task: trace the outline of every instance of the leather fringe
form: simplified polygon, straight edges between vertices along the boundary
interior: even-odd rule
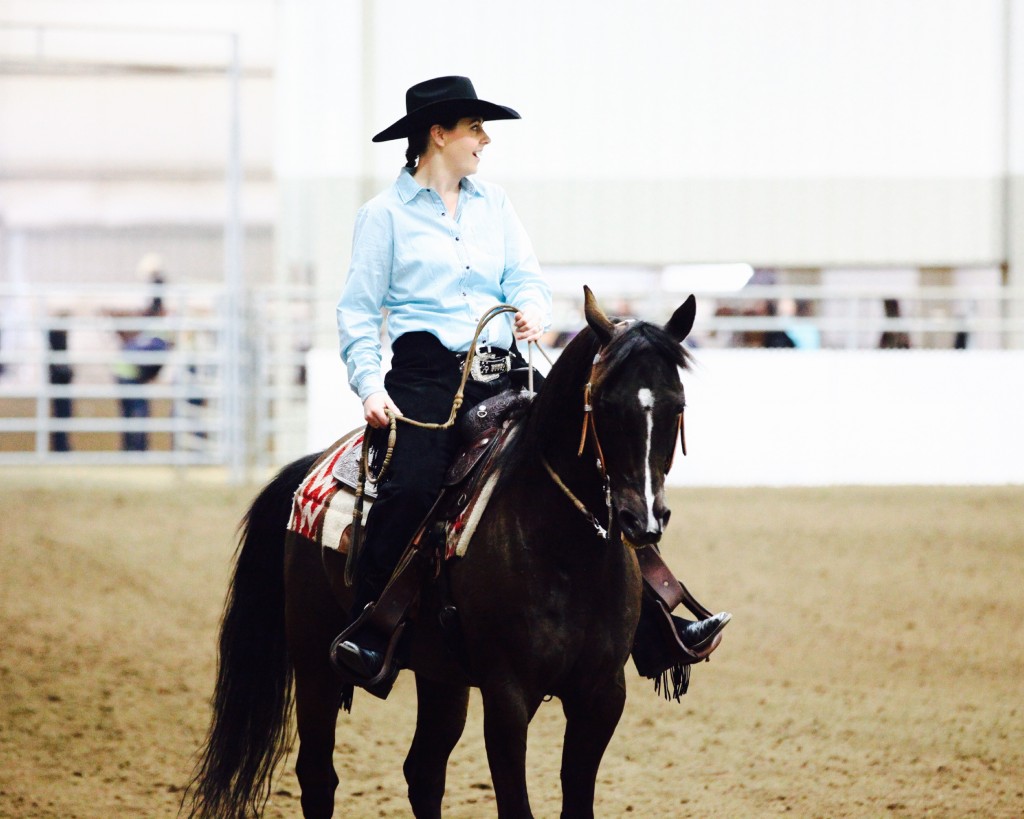
[[[339,705],[339,710],[343,710],[347,713],[351,713],[354,694],[354,688],[352,684],[348,683],[343,683],[340,694]]]
[[[690,679],[690,665],[677,663],[653,678],[656,693],[661,693],[666,700],[680,701],[682,696],[687,693]]]

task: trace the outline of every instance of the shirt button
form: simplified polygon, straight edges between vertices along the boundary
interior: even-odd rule
[[[460,241],[460,237],[455,237],[455,241]]]
[[[465,269],[468,270],[470,269],[470,266],[466,265],[468,266],[465,266]]]

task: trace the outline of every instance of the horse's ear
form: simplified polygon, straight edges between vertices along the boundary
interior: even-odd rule
[[[588,324],[596,334],[601,344],[608,344],[614,333],[614,326],[598,305],[593,293],[588,286],[584,285],[584,313]]]
[[[686,300],[674,313],[664,328],[670,336],[680,343],[688,336],[694,324],[696,312],[696,298],[691,294]]]

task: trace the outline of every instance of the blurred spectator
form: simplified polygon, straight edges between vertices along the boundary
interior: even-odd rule
[[[560,330],[549,330],[542,336],[541,341],[542,345],[554,349],[562,349],[576,336],[579,331],[578,329],[573,329],[567,330],[564,329]]]
[[[781,329],[768,329],[763,336],[763,346],[766,348],[794,348],[796,344],[787,332]],[[778,310],[775,300],[765,301],[765,315],[773,318],[778,315]]]
[[[628,298],[621,298],[612,308],[608,315],[616,322],[636,320],[637,316],[632,304]]]
[[[791,348],[795,346],[793,341],[784,330],[775,329],[745,331],[739,335],[739,346],[765,348]],[[741,315],[748,317],[757,317],[774,318],[778,312],[774,300],[763,300],[758,302],[752,307],[743,311]]]
[[[820,349],[821,344],[820,331],[815,325],[803,320],[812,316],[811,303],[806,300],[781,299],[777,308],[780,315],[800,319],[789,324],[785,329],[785,333],[792,341],[794,346],[799,349]]]
[[[715,342],[717,346],[733,347],[740,346],[746,346],[744,337],[741,333],[713,330],[709,333],[709,337]],[[741,314],[735,307],[724,305],[716,306],[714,317],[733,317]]]
[[[905,332],[895,332],[886,330],[882,334],[879,343],[879,348],[884,349],[910,349],[911,345],[910,341],[909,334]],[[894,299],[884,299],[884,306],[885,316],[888,318],[900,318],[900,306],[898,300]]]
[[[130,329],[117,330],[122,351],[128,354],[114,365],[114,374],[119,385],[133,387],[148,384],[156,379],[162,368],[162,362],[150,362],[142,363],[132,360],[135,352],[164,352],[170,350],[170,343],[163,333]],[[147,277],[154,289],[148,305],[143,311],[108,311],[110,315],[118,317],[130,317],[134,316],[152,318],[164,316],[163,290],[165,281],[160,258],[154,254],[146,254],[140,262],[139,272]],[[131,421],[150,417],[150,399],[144,395],[132,395],[119,398],[121,418]],[[145,431],[125,430],[122,434],[122,449],[126,451],[144,451],[148,449],[148,435]]]
[[[74,374],[71,366],[67,363],[49,363],[48,381],[51,385],[66,386],[72,383]],[[68,419],[73,416],[73,400],[68,396],[50,398],[51,418]],[[64,353],[68,350],[67,330],[61,329],[49,329],[48,334],[48,349],[53,352]],[[67,452],[71,450],[68,432],[64,430],[57,430],[50,433],[50,450],[56,452]],[[66,317],[68,313],[60,313],[59,317]]]

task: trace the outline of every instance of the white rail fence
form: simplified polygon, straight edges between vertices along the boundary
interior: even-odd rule
[[[274,467],[327,442],[325,438],[360,422],[359,408],[347,389],[329,326],[336,293],[317,292],[310,288],[251,288],[236,310],[241,333],[227,332],[231,301],[221,285],[165,287],[165,315],[153,318],[127,309],[146,303],[152,292],[144,285],[0,287],[0,465],[47,463],[157,464],[182,466]],[[1023,349],[1024,294],[1007,289],[920,288],[896,293],[879,288],[846,289],[779,286],[749,286],[739,292],[703,293],[693,339],[707,361],[710,351],[763,346],[766,333],[810,329],[822,351],[866,350],[878,347],[883,333],[904,334],[912,349],[898,352],[906,372],[934,372],[925,351],[952,350],[991,369],[992,360],[1016,366],[1020,356],[986,357],[983,353]],[[598,295],[609,310],[661,321],[687,294],[661,290],[638,290],[633,282],[604,282]],[[579,328],[581,295],[572,281],[556,284],[556,325],[547,341],[553,348]],[[170,343],[166,352],[122,351],[118,336],[136,331],[162,334]],[[119,383],[114,371],[123,365],[162,364],[158,378],[147,384]],[[1024,396],[1007,395],[994,376],[991,388],[1003,391],[986,398],[984,381],[971,381],[978,407],[995,400],[1019,407]],[[765,307],[789,301],[811,306],[806,315],[773,315]],[[806,365],[768,356],[759,360],[758,367],[780,367],[793,378]],[[134,399],[148,402],[149,415],[133,418],[122,413],[122,402]],[[125,450],[125,434],[146,433],[147,449]],[[71,383],[55,383],[53,367],[72,370]],[[898,300],[899,316],[886,315],[884,301]],[[241,376],[234,391],[225,375],[233,366]],[[798,348],[783,355],[799,358],[815,354]],[[842,366],[843,356],[831,357],[829,366]]]
[[[0,464],[85,463],[174,465],[267,466],[286,458],[297,447],[289,441],[304,440],[305,389],[302,381],[309,338],[309,293],[298,289],[285,294],[270,287],[250,292],[236,310],[242,332],[230,331],[231,300],[223,286],[163,286],[164,316],[147,316],[137,307],[152,298],[152,287],[132,284],[0,289]],[[135,334],[164,338],[167,350],[126,349],[124,339]],[[159,375],[147,383],[130,383],[131,368],[159,365]],[[240,373],[236,390],[227,375],[233,367]]]

